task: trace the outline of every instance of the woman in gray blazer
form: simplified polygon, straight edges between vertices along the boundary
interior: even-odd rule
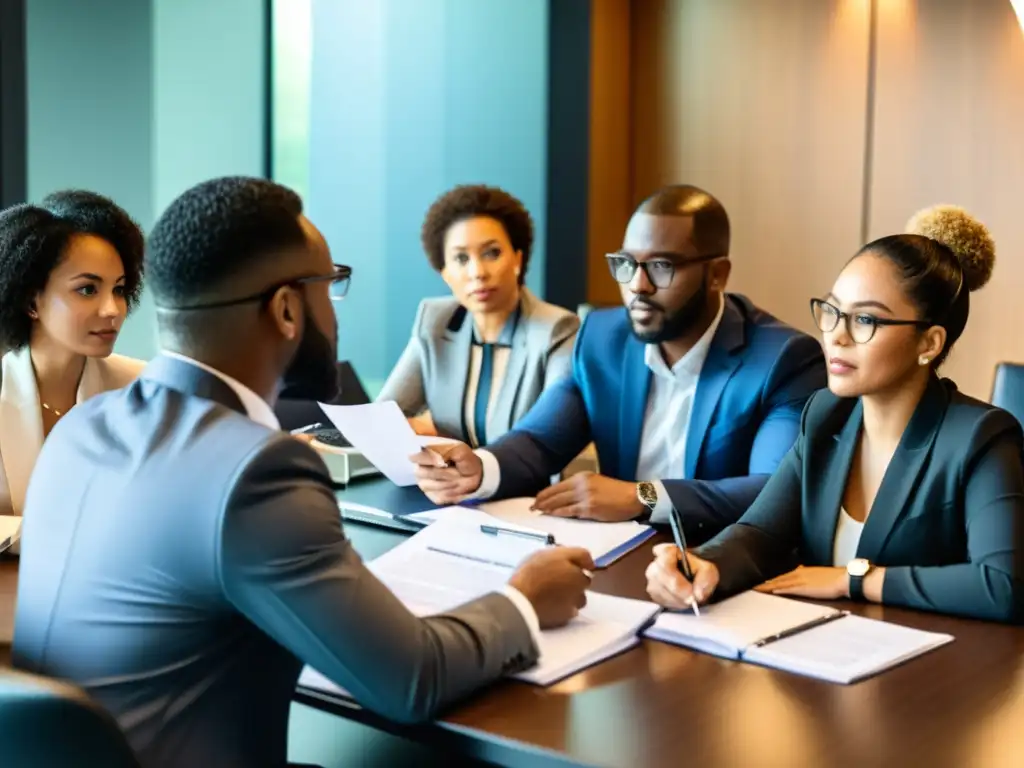
[[[886,237],[868,244],[849,262],[825,299],[811,301],[814,317],[824,336],[830,390],[817,393],[806,406],[799,441],[742,519],[687,557],[693,573],[693,587],[678,573],[678,549],[662,547],[648,571],[648,592],[657,602],[675,608],[748,589],[828,600],[850,598],[1004,622],[1019,622],[1024,616],[1024,435],[1011,414],[958,393],[954,384],[934,374],[967,325],[970,292],[982,286],[991,275],[995,252],[986,229],[959,209],[947,206],[923,211],[910,221],[910,234]]]
[[[475,447],[488,444],[507,432],[528,410],[547,387],[570,372],[572,347],[579,324],[578,315],[540,300],[523,286],[533,243],[533,221],[521,202],[501,189],[480,185],[457,186],[432,203],[422,228],[422,243],[430,262],[452,290],[453,298],[423,300],[418,310],[410,342],[384,386],[378,401],[395,400],[418,433],[458,439]]]

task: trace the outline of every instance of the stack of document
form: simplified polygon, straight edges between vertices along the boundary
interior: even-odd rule
[[[852,615],[836,609],[762,593],[748,592],[703,608],[699,617],[689,613],[663,613],[644,634],[648,637],[727,658],[745,661],[833,682],[847,684],[869,677],[953,641],[953,636],[927,632]]]
[[[578,546],[588,550],[599,568],[605,568],[655,535],[654,528],[632,521],[613,523],[607,523],[542,515],[529,511],[534,501],[530,498],[517,498],[483,504],[476,508],[457,506],[408,515],[404,518],[410,522],[430,524],[440,520],[470,524],[496,526],[552,535],[555,543],[565,546]]]
[[[16,545],[20,540],[22,516],[0,515],[0,554],[13,548],[17,551]]]
[[[482,533],[479,526],[440,520],[367,565],[415,615],[426,616],[446,611],[490,592],[501,590],[519,562],[546,545],[533,538],[495,536]],[[515,679],[539,685],[548,685],[637,645],[640,633],[659,610],[653,603],[587,592],[588,605],[567,626],[541,632],[538,663],[534,667],[514,675]],[[303,673],[299,684],[324,690],[323,677],[310,670]],[[326,689],[338,693],[336,685]]]

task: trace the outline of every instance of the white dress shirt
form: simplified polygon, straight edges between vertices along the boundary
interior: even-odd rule
[[[236,394],[250,419],[270,429],[279,430],[280,424],[270,405],[252,390],[232,377],[190,357],[175,352],[164,350],[161,354],[195,366],[220,379]],[[535,644],[539,647],[540,641],[540,628],[538,616],[530,601],[515,588],[509,585],[505,585],[503,592],[520,612],[529,628]]]
[[[855,520],[841,507],[839,515],[833,547],[833,566],[845,568],[856,556],[864,526],[864,522]]]
[[[645,351],[645,363],[652,373],[642,430],[636,476],[641,481],[650,481],[655,485],[658,501],[652,513],[652,521],[666,523],[673,504],[660,478],[684,478],[686,442],[697,384],[712,341],[723,317],[725,302],[722,298],[716,316],[705,332],[689,351],[669,369],[657,344],[647,344]],[[493,496],[500,484],[500,467],[494,455],[485,450],[477,450],[483,465],[482,483],[472,499],[484,499]]]

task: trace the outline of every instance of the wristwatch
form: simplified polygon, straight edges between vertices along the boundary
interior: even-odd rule
[[[636,519],[640,521],[645,521],[649,520],[658,502],[658,497],[656,488],[654,484],[650,482],[641,482],[637,484],[637,498],[644,507],[644,512]]]
[[[848,563],[847,568],[847,572],[849,576],[849,590],[850,598],[854,600],[864,600],[863,582],[866,575],[871,571],[874,566],[866,559],[862,558],[855,558]]]

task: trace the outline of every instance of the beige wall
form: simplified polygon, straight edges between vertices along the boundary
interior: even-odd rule
[[[663,183],[686,182],[703,186],[723,200],[733,221],[734,290],[743,292],[784,319],[810,331],[807,299],[828,289],[843,263],[860,246],[862,222],[871,237],[900,230],[914,210],[937,201],[963,204],[991,227],[1001,256],[992,285],[976,296],[968,331],[945,371],[968,393],[987,398],[993,365],[1000,359],[1024,359],[1024,328],[1012,305],[1024,288],[1024,188],[1024,37],[1007,0],[878,0],[877,76],[873,110],[868,196],[865,191],[870,29],[867,0],[633,0],[633,202]]]

